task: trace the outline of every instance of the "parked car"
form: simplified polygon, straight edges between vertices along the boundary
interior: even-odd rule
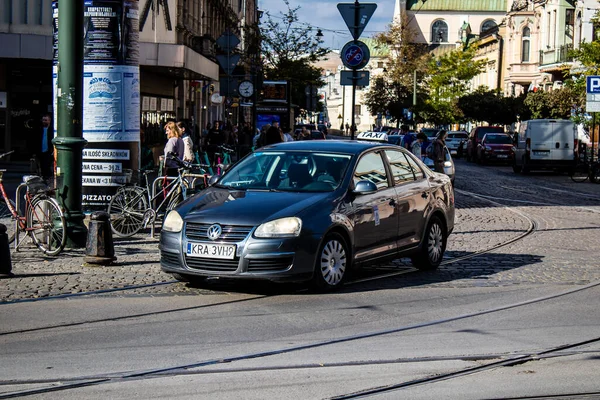
[[[325,140],[326,138],[326,134],[323,132],[319,130],[312,130],[310,133],[310,139],[313,140]]]
[[[460,143],[467,140],[469,135],[466,131],[449,131],[447,136],[446,143],[447,147],[452,155],[457,155]]]
[[[476,161],[477,157],[477,150],[478,146],[483,138],[487,133],[504,133],[504,128],[499,126],[480,126],[472,129],[469,135],[466,147],[466,161]]]
[[[433,128],[423,128],[419,131],[425,134],[428,137],[429,141],[433,141],[436,137],[439,132],[439,129]]]
[[[497,133],[488,133],[483,138],[477,149],[477,162],[484,164],[490,162],[494,161],[508,163],[512,163],[513,153],[513,141],[510,135]]]
[[[266,146],[242,159],[215,182],[168,213],[163,223],[159,244],[161,268],[181,281],[215,277],[280,281],[311,281],[321,290],[335,289],[341,285],[351,269],[382,260],[409,257],[417,268],[428,270],[436,269],[442,260],[449,234],[453,231],[455,213],[454,198],[450,178],[433,172],[405,149],[382,142],[329,140],[325,141],[298,141]]]
[[[575,160],[575,152],[577,148],[578,139],[576,125],[571,120],[537,119],[536,120],[521,121],[513,159],[513,169],[516,173],[521,172],[526,173],[533,169],[545,169],[568,170],[573,167]]]

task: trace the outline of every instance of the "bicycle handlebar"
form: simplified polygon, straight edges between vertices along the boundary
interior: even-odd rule
[[[13,153],[14,153],[15,150],[12,150],[3,154],[0,154],[0,158],[2,158]]]
[[[230,153],[234,153],[235,151],[235,150],[223,145],[220,145],[216,147],[219,149],[220,149],[225,152]]]

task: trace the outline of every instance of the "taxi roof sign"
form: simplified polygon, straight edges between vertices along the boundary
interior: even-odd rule
[[[368,132],[363,132],[358,134],[356,138],[358,140],[366,141],[387,142],[388,140],[388,135],[384,132],[374,132],[370,131]]]

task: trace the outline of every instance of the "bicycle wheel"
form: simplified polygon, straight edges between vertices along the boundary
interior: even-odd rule
[[[588,179],[589,173],[588,169],[586,164],[579,164],[581,165],[577,165],[571,170],[570,177],[574,182],[579,183],[583,182]]]
[[[57,201],[46,195],[37,195],[32,201],[31,206],[27,208],[27,213],[26,217],[27,225],[27,230],[33,241],[39,249],[47,255],[54,256],[60,253],[63,249],[65,245],[67,236],[66,233],[66,222],[62,211]]]
[[[119,237],[130,237],[135,234],[143,227],[144,221],[144,213],[149,208],[148,201],[146,197],[146,189],[139,187],[123,187],[112,197],[108,207],[108,211],[110,218],[112,232]]]

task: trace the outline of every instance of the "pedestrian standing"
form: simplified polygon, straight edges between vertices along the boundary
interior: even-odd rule
[[[445,141],[447,137],[447,133],[445,130],[441,130],[433,144],[434,167],[435,171],[440,173],[444,173],[445,149],[446,145]]]
[[[53,127],[51,123],[52,119],[50,114],[45,114],[42,118],[42,125],[38,142],[38,160],[42,177],[46,180],[51,180],[54,176],[54,148],[52,142],[54,135]]]
[[[187,162],[191,162],[194,160],[193,147],[193,141],[189,131],[186,125],[183,121],[178,121],[177,126],[182,134],[182,138],[184,145],[184,149],[183,160]]]
[[[184,155],[185,146],[183,141],[181,132],[175,122],[171,121],[165,125],[165,133],[168,139],[164,149],[164,176],[177,176],[179,165],[168,157],[169,152],[173,152],[179,159],[183,159]]]
[[[421,159],[422,159],[422,146],[423,142],[427,139],[426,135],[424,133],[420,133],[416,135],[416,140],[414,140],[411,146],[411,152],[416,156]]]

